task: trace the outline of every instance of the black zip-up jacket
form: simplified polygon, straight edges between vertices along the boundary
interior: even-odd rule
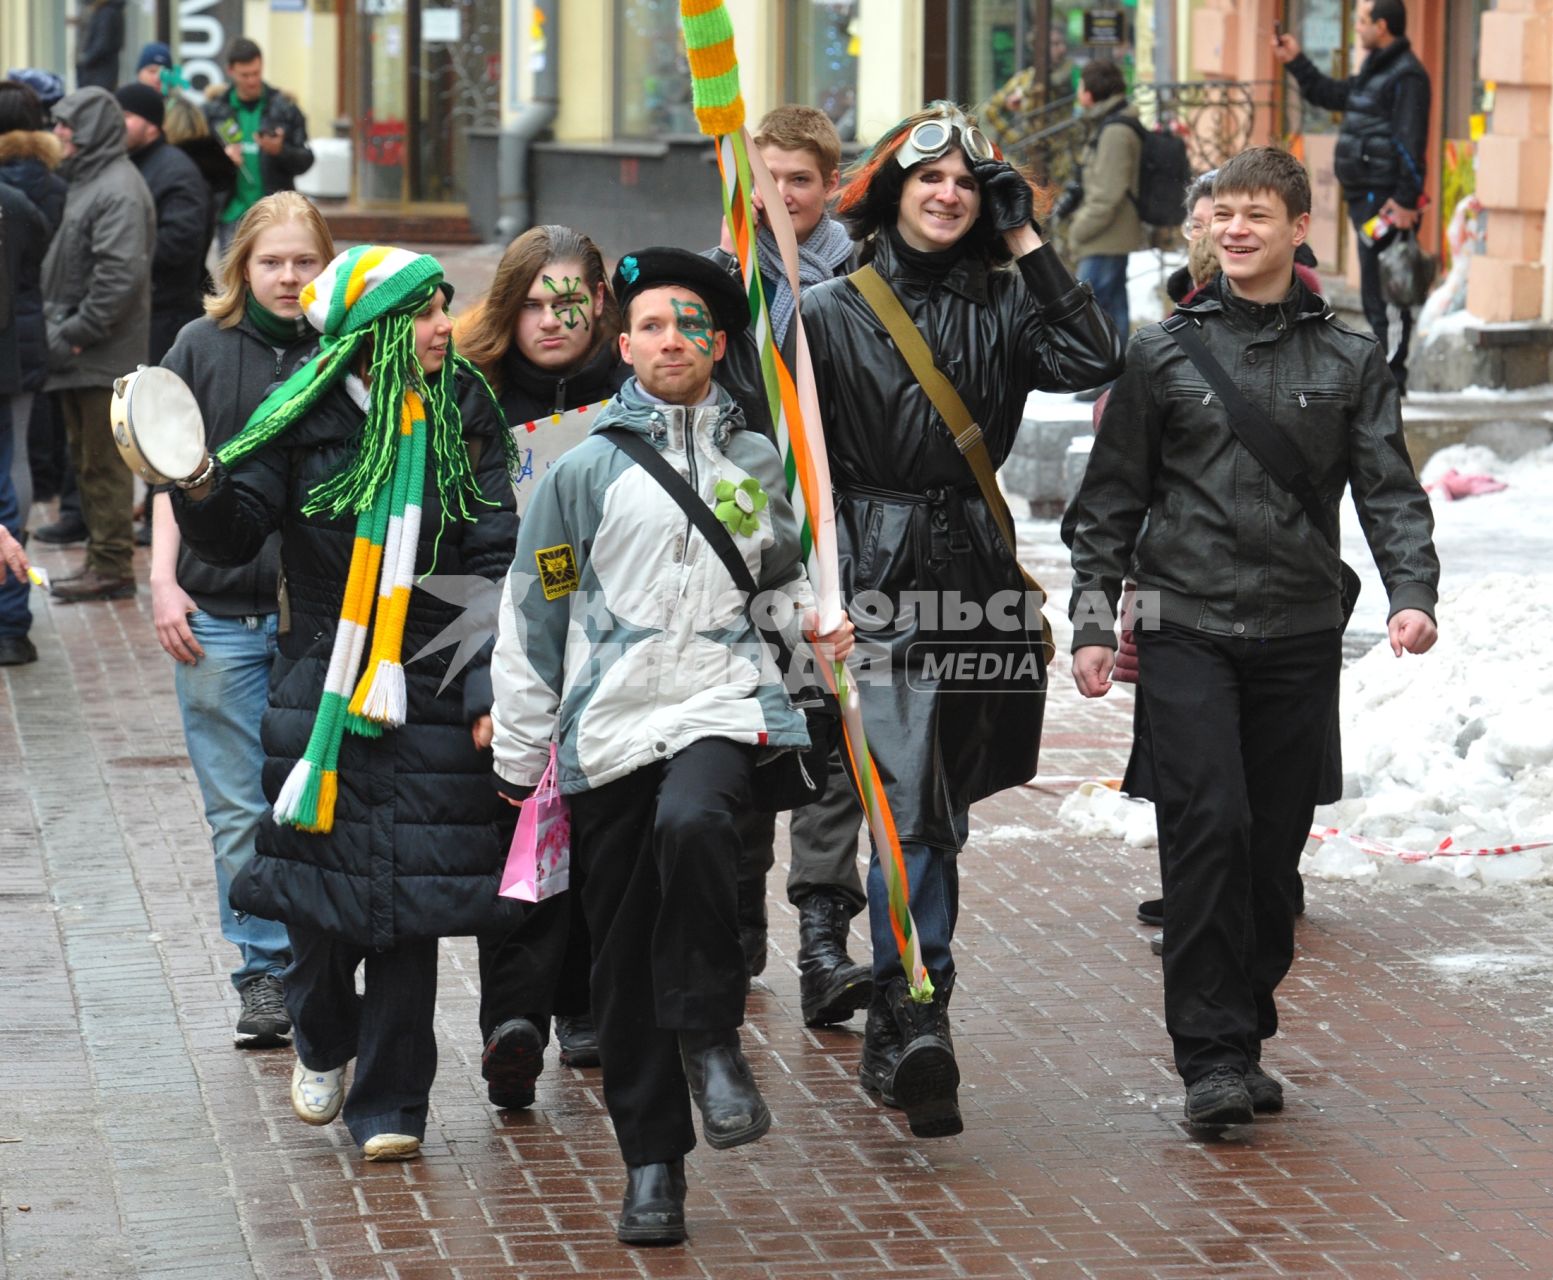
[[[240,432],[268,391],[298,367],[317,347],[317,334],[305,324],[294,342],[278,352],[245,317],[231,328],[222,328],[208,315],[186,325],[161,363],[189,385],[202,412],[208,448],[213,451]],[[246,563],[219,566],[198,558],[186,541],[180,545],[176,573],[178,583],[203,611],[224,618],[277,613],[280,570],[280,536],[277,532],[265,540],[257,555]]]
[[[292,98],[264,82],[261,93],[260,131],[281,130],[284,136],[280,152],[276,157],[260,152],[260,172],[264,195],[270,195],[278,191],[294,189],[294,179],[312,166],[314,159],[309,143],[305,116]],[[222,127],[236,115],[232,102],[233,90],[223,85],[219,90],[208,91],[204,111],[213,132],[224,144],[228,141]]]
[[[1334,171],[1350,205],[1376,209],[1390,197],[1404,208],[1414,209],[1425,184],[1431,88],[1427,71],[1411,50],[1410,40],[1403,36],[1367,55],[1358,74],[1341,81],[1322,74],[1303,52],[1286,64],[1304,98],[1315,106],[1343,113],[1334,159]]]
[[[210,220],[211,190],[195,163],[179,148],[158,139],[129,154],[151,194],[156,211],[156,239],[151,271],[152,314],[197,314],[201,305],[205,253],[208,247],[207,230]]]
[[[1406,451],[1397,387],[1375,337],[1339,325],[1323,300],[1298,281],[1281,303],[1262,305],[1236,298],[1220,275],[1177,314],[1192,317],[1206,346],[1253,404],[1266,411],[1302,450],[1324,507],[1324,528],[1314,528],[1298,499],[1277,484],[1232,433],[1222,402],[1174,339],[1157,323],[1140,331],[1129,345],[1125,372],[1113,386],[1074,507],[1073,647],[1116,644],[1115,617],[1123,579],[1135,557],[1139,592],[1157,592],[1161,619],[1215,634],[1261,638],[1303,634],[1340,625],[1339,505],[1350,484],[1371,551],[1388,592],[1391,614],[1412,607],[1433,615],[1439,574],[1430,507]]]
[[[631,372],[619,355],[617,344],[611,341],[578,369],[560,373],[540,369],[525,358],[514,345],[501,360],[498,401],[508,427],[512,428],[545,416],[608,400],[619,390]]]

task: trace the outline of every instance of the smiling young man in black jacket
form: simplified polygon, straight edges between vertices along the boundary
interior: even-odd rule
[[[1376,339],[1344,328],[1293,273],[1293,255],[1309,229],[1310,189],[1305,169],[1288,154],[1266,147],[1245,151],[1217,171],[1212,230],[1224,272],[1179,312],[1246,401],[1294,446],[1314,489],[1314,519],[1241,442],[1218,390],[1164,324],[1138,332],[1105,411],[1074,508],[1073,678],[1084,697],[1109,691],[1121,581],[1135,560],[1140,608],[1138,687],[1150,725],[1165,907],[1164,978],[1166,1023],[1186,1090],[1187,1121],[1206,1127],[1249,1122],[1253,1112],[1282,1109],[1282,1087],[1260,1068],[1262,1045],[1278,1029],[1274,992],[1292,961],[1294,912],[1291,884],[1311,824],[1339,677],[1344,606],[1339,555],[1339,503],[1349,484],[1390,601],[1388,630],[1392,651],[1420,654],[1432,647],[1439,564],[1431,541],[1432,515],[1406,451],[1397,392]]]
[[[1355,244],[1359,256],[1363,310],[1405,395],[1406,363],[1412,326],[1411,309],[1399,308],[1401,330],[1395,353],[1389,352],[1387,303],[1381,291],[1378,257],[1394,232],[1373,236],[1363,229],[1379,214],[1394,228],[1405,230],[1416,228],[1426,172],[1431,88],[1427,71],[1413,52],[1406,34],[1406,10],[1402,0],[1360,0],[1355,9],[1355,39],[1367,53],[1358,74],[1341,81],[1322,74],[1303,52],[1294,36],[1282,33],[1273,40],[1273,53],[1295,79],[1302,97],[1313,105],[1343,113],[1333,165],[1355,229]]]

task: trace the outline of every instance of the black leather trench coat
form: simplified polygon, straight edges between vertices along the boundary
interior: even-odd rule
[[[1032,777],[1036,768],[1045,696],[1045,669],[1038,618],[1022,606],[1022,576],[951,434],[862,297],[848,281],[838,278],[804,294],[803,315],[813,359],[835,493],[842,593],[859,628],[863,668],[859,682],[868,737],[902,839],[953,850],[961,844],[954,819],[977,800]],[[881,234],[871,263],[890,285],[981,428],[994,466],[1000,466],[1011,451],[1029,390],[1070,390],[1101,384],[1121,372],[1122,342],[1085,285],[1076,284],[1049,246],[1028,255],[1012,269],[997,269],[968,252],[943,281],[912,273]],[[990,609],[996,620],[967,625]]]

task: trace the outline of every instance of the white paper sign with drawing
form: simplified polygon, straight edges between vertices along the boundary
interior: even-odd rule
[[[522,517],[532,493],[543,476],[563,454],[586,438],[606,401],[595,403],[512,426],[510,431],[516,444],[519,464],[513,475],[517,514]]]

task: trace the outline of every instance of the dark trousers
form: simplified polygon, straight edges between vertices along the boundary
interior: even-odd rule
[[[1124,343],[1128,339],[1130,322],[1130,304],[1127,291],[1127,276],[1128,254],[1086,256],[1078,261],[1075,276],[1078,281],[1090,283],[1097,303],[1114,323]]]
[[[383,1132],[424,1137],[429,1093],[436,1072],[437,1052],[433,1020],[437,986],[438,940],[409,940],[382,952],[360,947],[302,925],[288,925],[293,960],[283,976],[285,1002],[293,1023],[296,1054],[305,1067],[317,1071],[332,1070],[356,1060],[342,1115],[358,1145]],[[356,994],[355,972],[365,962],[364,994]]]
[[[1379,206],[1351,205],[1350,210],[1356,234],[1354,239],[1359,262],[1361,302],[1366,319],[1388,359],[1388,363],[1399,384],[1405,388],[1407,360],[1414,318],[1410,308],[1398,308],[1400,327],[1399,339],[1394,351],[1389,344],[1389,321],[1388,306],[1381,289],[1379,261],[1380,248],[1369,243],[1361,229],[1363,223],[1372,217]]]
[[[1139,696],[1144,700],[1151,742],[1165,912],[1163,964],[1166,1020],[1181,1077],[1190,1084],[1218,1065],[1246,1066],[1260,1060],[1261,1043],[1279,1028],[1274,993],[1293,961],[1295,912],[1294,885],[1325,765],[1341,653],[1338,629],[1268,640],[1234,639],[1163,622],[1157,630],[1139,631]]]
[[[767,928],[766,889],[768,874],[774,864],[775,814],[751,807],[735,815],[735,825],[740,843],[738,878],[738,918],[743,929],[763,934]]]
[[[72,463],[80,490],[82,512],[89,534],[85,568],[113,579],[132,579],[133,540],[132,515],[134,493],[133,476],[113,444],[109,411],[112,394],[110,387],[66,389],[57,394],[66,429]]]
[[[525,1018],[534,1023],[547,1038],[551,1015],[570,1017],[589,1013],[590,1001],[591,944],[583,908],[580,869],[573,864],[569,890],[531,906],[512,929],[482,933],[477,937],[480,983],[479,1021],[482,1041],[488,1040],[496,1028],[513,1018]]]
[[[755,755],[753,748],[712,737],[693,744],[661,764],[644,767],[613,783],[571,797],[573,862],[583,873],[583,903],[593,944],[593,1011],[599,1036],[604,1095],[623,1157],[629,1166],[670,1161],[695,1147],[690,1098],[680,1059],[677,1031],[735,1029],[744,1019],[747,978],[738,927],[738,868],[740,845],[734,815],[749,808]]]
[[[857,867],[858,837],[864,814],[840,749],[831,755],[825,794],[818,802],[793,811],[790,816],[791,861],[787,883],[788,900],[795,905],[817,888],[835,892],[847,901],[854,915],[864,909],[867,899]]]
[[[60,495],[63,477],[70,469],[68,450],[64,428],[57,409],[57,393],[40,393],[34,396],[30,423],[28,455],[33,477],[34,501],[46,501]]]

